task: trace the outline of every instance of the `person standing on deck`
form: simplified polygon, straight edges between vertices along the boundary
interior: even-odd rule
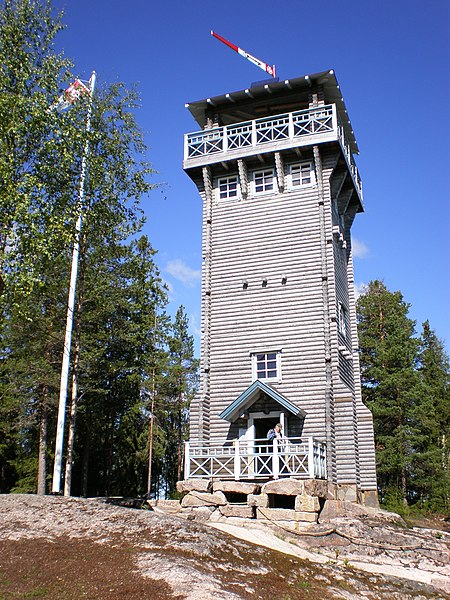
[[[272,442],[275,438],[281,441],[283,437],[282,432],[282,425],[279,423],[277,423],[274,428],[269,429],[268,433],[267,434],[267,439]]]

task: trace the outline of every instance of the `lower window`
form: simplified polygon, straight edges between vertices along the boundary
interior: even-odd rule
[[[281,352],[277,351],[272,352],[264,352],[252,354],[252,366],[253,380],[279,381],[281,377]]]

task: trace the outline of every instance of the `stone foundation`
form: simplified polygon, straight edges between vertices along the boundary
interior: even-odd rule
[[[307,525],[324,521],[337,515],[352,514],[365,514],[369,511],[379,510],[377,492],[359,492],[354,485],[335,485],[327,481],[311,479],[301,480],[288,478],[270,481],[264,484],[252,482],[194,479],[177,482],[177,490],[182,495],[180,513],[189,519],[198,521],[231,522],[236,523],[243,519],[255,519],[267,522],[273,522],[285,527],[295,530]]]
[[[177,482],[177,490],[182,496],[180,513],[187,518],[201,522],[211,521],[218,522],[239,522],[243,519],[256,519],[260,521],[273,522],[293,530],[319,522],[323,522],[336,515],[366,513],[365,506],[371,511],[379,508],[376,492],[358,492],[355,486],[347,485],[335,485],[326,481],[315,479],[277,479],[263,484],[243,481],[212,481],[205,479],[190,479]]]
[[[200,521],[235,522],[241,519],[255,519],[268,522],[272,521],[284,526],[289,523],[289,528],[296,529],[300,526],[318,522],[318,517],[322,506],[327,499],[335,498],[335,492],[326,481],[287,479],[274,480],[264,484],[236,481],[213,481],[193,479],[177,482],[177,491],[183,495],[181,502],[181,514],[187,518]],[[237,497],[239,501],[233,501]]]

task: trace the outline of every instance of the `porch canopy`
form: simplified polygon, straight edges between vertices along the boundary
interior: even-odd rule
[[[305,411],[291,403],[288,399],[277,391],[271,386],[265,383],[260,380],[256,380],[235,400],[219,415],[219,418],[233,423],[246,411],[250,408],[259,397],[261,393],[265,394],[276,402],[284,409],[293,415],[303,419],[306,415]]]

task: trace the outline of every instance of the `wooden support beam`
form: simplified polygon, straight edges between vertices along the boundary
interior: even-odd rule
[[[282,156],[280,152],[275,152],[275,161],[276,169],[278,184],[278,188],[280,192],[284,192],[285,188],[284,162]]]
[[[341,189],[339,195],[337,199],[338,210],[339,214],[344,215],[346,214],[348,207],[354,192],[353,183],[349,188]]]
[[[248,195],[248,173],[247,166],[245,161],[241,159],[237,160],[238,165],[238,169],[241,186],[241,195],[243,199],[246,199]]]
[[[331,178],[330,185],[331,195],[332,199],[337,199],[347,178],[348,172],[346,165],[342,165],[339,169],[335,169],[333,173]]]

